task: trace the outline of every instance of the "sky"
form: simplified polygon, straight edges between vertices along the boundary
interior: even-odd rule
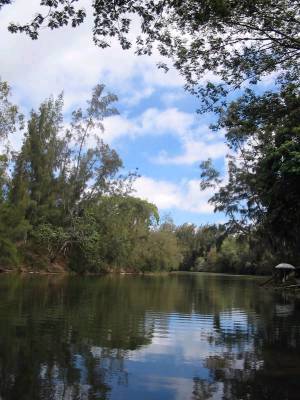
[[[196,98],[183,90],[184,81],[173,68],[167,74],[155,66],[160,59],[158,55],[148,56],[136,56],[133,51],[123,51],[117,43],[113,42],[110,48],[103,50],[95,46],[92,39],[92,24],[91,11],[88,6],[89,0],[81,0],[89,14],[86,23],[75,29],[68,27],[53,31],[43,30],[38,40],[34,41],[22,34],[13,35],[6,30],[9,22],[27,22],[38,9],[39,0],[15,0],[14,5],[4,6],[0,13],[0,77],[11,85],[13,93],[13,100],[21,106],[22,111],[26,114],[33,108],[37,108],[42,101],[51,95],[56,96],[64,90],[65,106],[64,111],[67,119],[72,110],[84,105],[89,98],[92,88],[99,83],[104,83],[108,91],[117,95],[119,99],[117,105],[120,115],[107,118],[104,123],[105,128],[104,139],[112,148],[116,149],[124,163],[126,170],[133,170],[138,167],[139,176],[134,185],[135,195],[156,204],[161,215],[171,215],[176,224],[189,223],[202,224],[216,222],[224,222],[224,215],[213,213],[213,207],[207,202],[213,193],[210,189],[204,192],[200,192],[199,179],[200,173],[199,166],[200,162],[210,157],[224,174],[226,150],[222,132],[212,132],[209,128],[213,115],[200,115],[195,112],[199,106]],[[19,148],[23,139],[17,133],[11,140],[14,147]]]

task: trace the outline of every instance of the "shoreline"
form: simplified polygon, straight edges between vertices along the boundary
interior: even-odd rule
[[[154,272],[148,271],[145,272],[115,271],[88,273],[78,273],[74,271],[66,270],[53,271],[33,270],[2,269],[0,267],[0,276],[9,274],[26,275],[52,275],[63,276],[61,275],[70,276],[79,276],[83,277],[88,276],[101,276],[114,275],[147,276],[157,276],[161,275],[182,274],[192,274],[194,275],[199,274],[222,276],[236,277],[255,278],[267,278],[272,275],[245,274],[223,273],[219,272],[203,271],[160,271]]]

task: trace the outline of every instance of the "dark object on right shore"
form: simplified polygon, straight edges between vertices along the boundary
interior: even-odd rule
[[[284,289],[293,288],[300,288],[300,267],[294,267],[293,265],[285,263],[279,263],[274,269],[273,275],[266,281],[259,285],[262,287],[269,284],[276,288],[286,288]]]
[[[296,269],[293,265],[286,263],[279,263],[275,268],[275,274],[274,272],[275,280],[278,281],[279,281],[283,283],[287,281],[290,277],[295,275],[295,271]]]
[[[276,266],[274,275],[275,277],[275,281],[283,283],[287,282],[292,283],[299,285],[300,285],[300,267],[295,267],[290,264],[284,264],[284,263]]]

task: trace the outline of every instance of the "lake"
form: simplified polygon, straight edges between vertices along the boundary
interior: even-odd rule
[[[300,301],[293,297],[258,288],[259,278],[206,274],[178,274],[158,276],[110,276],[98,277],[44,276],[30,275],[24,276],[0,275],[0,400],[66,399],[179,400],[263,400],[300,399]]]

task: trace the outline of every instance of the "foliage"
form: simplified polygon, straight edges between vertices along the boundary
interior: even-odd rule
[[[19,263],[20,259],[20,255],[18,251],[18,243],[25,241],[30,227],[29,223],[22,216],[19,212],[10,205],[5,203],[1,203],[0,206],[0,266],[9,267],[16,267]]]
[[[252,91],[247,91],[244,96],[231,104],[228,110],[221,118],[221,124],[227,131],[226,138],[231,152],[228,165],[228,183],[220,187],[210,200],[215,206],[215,210],[225,212],[230,218],[229,230],[250,235],[252,230],[264,240],[265,245],[273,250],[278,256],[284,257],[294,263],[299,261],[300,215],[298,206],[300,201],[300,117],[299,89],[293,85],[286,85],[277,93],[268,92],[261,96],[257,96]],[[212,185],[218,187],[214,175],[209,171],[210,167],[202,170],[202,177]]]
[[[16,266],[19,261],[18,250],[17,252],[16,242],[24,237],[24,234],[28,227],[26,221],[19,215],[18,210],[14,210],[11,204],[6,203],[9,190],[9,186],[10,180],[8,172],[9,162],[9,152],[7,138],[20,127],[21,129],[22,117],[19,113],[17,106],[10,102],[11,89],[8,84],[0,79],[0,141],[2,153],[0,156],[0,265],[6,267]]]
[[[132,259],[135,248],[143,246],[149,235],[149,230],[158,220],[158,213],[155,206],[145,201],[132,197],[110,196],[108,197],[103,197],[100,202],[92,207],[81,217],[77,219],[76,226],[76,231],[79,236],[75,242],[70,254],[71,260],[71,268],[81,272],[84,269],[93,272],[116,270],[118,271],[126,269],[139,270],[141,265],[133,266],[130,261]]]
[[[19,112],[18,107],[10,101],[11,89],[7,82],[1,80],[0,77],[0,140],[2,141],[7,138],[10,134],[14,133],[18,127],[22,128],[23,116]]]
[[[299,0],[293,0],[248,0],[244,1],[228,0],[189,0],[185,1],[117,0],[113,4],[107,0],[96,0],[91,3],[94,15],[93,35],[95,44],[102,48],[109,47],[112,36],[118,39],[123,49],[129,49],[133,43],[131,29],[133,21],[140,21],[140,32],[135,38],[136,50],[137,54],[152,54],[154,45],[163,57],[167,57],[186,79],[186,88],[201,97],[207,109],[217,109],[224,106],[224,97],[230,90],[238,88],[246,81],[254,84],[264,76],[273,72],[280,72],[281,78],[298,82],[300,41],[299,34]],[[84,22],[87,13],[79,1],[61,0],[42,0],[35,16],[32,21],[24,25],[14,23],[9,26],[10,32],[25,32],[33,39],[37,39],[40,29],[45,26],[54,29],[70,24],[75,27]],[[208,72],[212,78],[204,85],[198,83]],[[159,63],[161,68],[168,69],[167,63]],[[4,0],[1,5],[12,3],[8,0]]]
[[[182,256],[175,235],[168,231],[161,229],[150,232],[148,237],[142,245],[142,246],[137,243],[134,250],[132,258],[132,263],[136,270],[158,272],[174,270],[178,270],[182,259]]]
[[[271,266],[283,259],[292,263],[299,262],[300,234],[299,193],[300,179],[299,90],[295,84],[284,84],[279,92],[267,92],[259,96],[248,89],[242,97],[231,103],[227,110],[220,114],[219,125],[226,130],[226,140],[231,153],[228,164],[229,174],[228,181],[222,183],[218,172],[214,169],[211,160],[202,163],[202,189],[215,186],[216,192],[210,200],[218,211],[225,212],[230,222],[224,225],[206,225],[198,227],[191,224],[184,224],[177,227],[169,217],[164,218],[160,226],[157,206],[132,196],[132,184],[136,176],[136,172],[124,174],[122,159],[101,138],[105,117],[118,114],[113,104],[118,100],[114,94],[106,93],[103,85],[96,86],[86,108],[75,110],[68,125],[63,120],[63,95],[44,101],[37,111],[32,111],[29,117],[21,150],[12,154],[7,147],[0,156],[0,242],[1,252],[0,265],[6,267],[64,265],[77,272],[91,272],[128,271],[135,272],[181,270],[249,273],[268,272]],[[8,86],[3,83],[0,116],[4,130],[2,142],[17,129],[17,108],[8,101]]]
[[[104,85],[97,85],[85,110],[80,109],[73,111],[70,125],[64,124],[62,111],[63,105],[62,95],[55,99],[51,98],[43,102],[37,111],[31,111],[21,150],[14,154],[12,165],[5,153],[0,159],[1,196],[0,201],[0,227],[1,265],[12,266],[21,263],[32,267],[45,268],[50,264],[62,263],[77,272],[100,272],[129,270],[133,271],[162,270],[177,268],[181,257],[175,236],[162,228],[158,228],[159,216],[156,206],[145,201],[131,196],[132,185],[137,173],[122,174],[123,164],[117,153],[101,140],[104,118],[118,113],[112,105],[117,99],[116,95],[104,94]],[[9,122],[10,115],[2,112],[1,116],[4,122]],[[8,166],[12,167],[12,175],[8,173]]]
[[[177,226],[175,233],[181,247],[183,255],[183,260],[181,264],[181,269],[186,270],[192,270],[196,271],[205,269],[204,265],[208,255],[212,247],[216,247],[219,249],[226,235],[226,231],[222,225],[217,226],[215,225],[206,225],[198,227],[192,224],[184,224],[178,227]]]
[[[244,240],[239,240],[233,236],[226,238],[222,244],[218,257],[217,262],[220,266],[220,272],[241,272],[245,270],[250,273],[250,268],[251,264],[249,254],[249,244]]]

